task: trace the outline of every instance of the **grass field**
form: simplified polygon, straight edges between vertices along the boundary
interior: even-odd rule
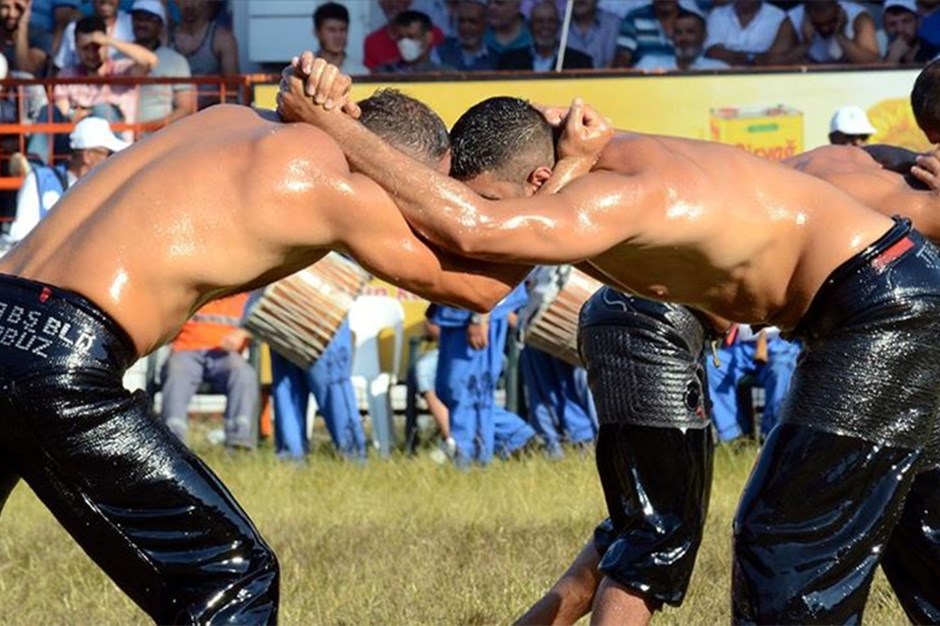
[[[435,624],[508,624],[541,594],[563,570],[605,513],[591,454],[574,454],[555,462],[536,457],[497,463],[487,469],[462,472],[433,463],[426,450],[416,459],[371,460],[365,467],[351,466],[325,453],[315,455],[305,468],[281,463],[267,449],[233,458],[206,444],[196,448],[230,487],[279,556],[282,574],[281,623],[290,625]],[[150,620],[109,581],[63,531],[22,483],[13,493],[0,520],[0,624],[147,624]],[[730,526],[735,504],[756,451],[720,448],[716,456],[715,480],[706,534],[687,600],[681,609],[668,609],[654,620],[655,624],[728,624]],[[907,622],[885,581],[878,576],[866,613],[867,624],[899,624]]]

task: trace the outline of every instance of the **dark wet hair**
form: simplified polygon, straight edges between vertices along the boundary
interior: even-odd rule
[[[931,131],[935,133],[940,132],[940,59],[933,61],[926,66],[917,77],[911,92],[911,104],[914,115],[919,127],[925,132]]]
[[[435,166],[450,149],[450,141],[446,126],[439,116],[425,104],[394,89],[381,89],[368,98],[358,103],[362,111],[360,120],[365,126],[401,151],[422,162]]]
[[[313,13],[314,29],[320,29],[325,21],[329,19],[333,19],[341,21],[348,25],[350,20],[348,11],[346,7],[340,4],[333,2],[328,2],[316,8]]]
[[[513,182],[520,182],[539,165],[554,165],[554,145],[553,130],[541,114],[525,100],[511,97],[495,97],[483,101],[473,106],[460,117],[451,130],[452,160],[451,176],[460,180],[468,180],[488,171],[496,172],[500,178]]]
[[[107,28],[106,24],[102,18],[95,15],[84,17],[77,21],[74,30],[76,36],[80,34],[89,34],[95,32],[107,32]]]

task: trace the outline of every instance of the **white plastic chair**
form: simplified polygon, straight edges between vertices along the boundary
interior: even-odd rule
[[[402,355],[404,335],[404,311],[400,302],[394,298],[385,296],[363,295],[355,300],[349,312],[349,324],[354,337],[354,352],[352,366],[352,381],[355,386],[364,386],[370,418],[372,423],[374,444],[378,449],[381,456],[386,457],[390,454],[394,442],[393,413],[390,398],[390,389],[396,382]],[[390,371],[382,371],[380,365],[378,335],[385,328],[394,329],[394,342],[393,359]]]

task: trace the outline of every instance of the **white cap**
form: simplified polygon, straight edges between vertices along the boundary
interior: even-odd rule
[[[847,135],[871,135],[876,133],[877,129],[873,127],[865,112],[861,107],[855,106],[848,106],[838,109],[831,119],[830,126],[830,133],[835,132],[840,132]]]
[[[9,65],[7,60],[5,56],[0,52],[0,80],[4,79],[7,77],[9,69]]]
[[[159,0],[135,0],[131,8],[131,13],[139,11],[147,12],[160,17],[163,23],[166,24],[167,20],[166,11],[163,3]]]
[[[108,121],[102,118],[94,117],[86,117],[76,124],[70,135],[70,149],[79,150],[99,148],[105,148],[115,153],[129,147],[128,143],[118,138],[111,130]]]
[[[901,8],[909,11],[917,15],[918,13],[918,8],[915,0],[885,0],[882,9],[882,11],[892,8]]]

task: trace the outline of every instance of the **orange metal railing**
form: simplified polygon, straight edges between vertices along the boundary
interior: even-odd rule
[[[71,132],[74,122],[53,122],[51,115],[43,119],[30,120],[27,108],[30,97],[35,98],[40,97],[36,89],[41,90],[50,106],[54,106],[54,89],[56,85],[83,84],[133,85],[139,87],[145,85],[174,85],[187,84],[198,90],[200,107],[217,102],[249,104],[253,100],[253,86],[257,83],[272,83],[273,77],[266,75],[236,75],[232,76],[205,76],[185,78],[121,77],[92,77],[49,79],[7,79],[0,81],[0,98],[5,98],[15,104],[17,122],[0,120],[0,190],[17,190],[21,185],[23,177],[10,175],[8,164],[11,155],[16,152],[26,154],[29,137],[35,133],[59,134]],[[111,128],[118,133],[130,133],[134,139],[159,129],[162,125],[145,122],[114,122]],[[48,154],[39,156],[50,160],[67,155]]]

